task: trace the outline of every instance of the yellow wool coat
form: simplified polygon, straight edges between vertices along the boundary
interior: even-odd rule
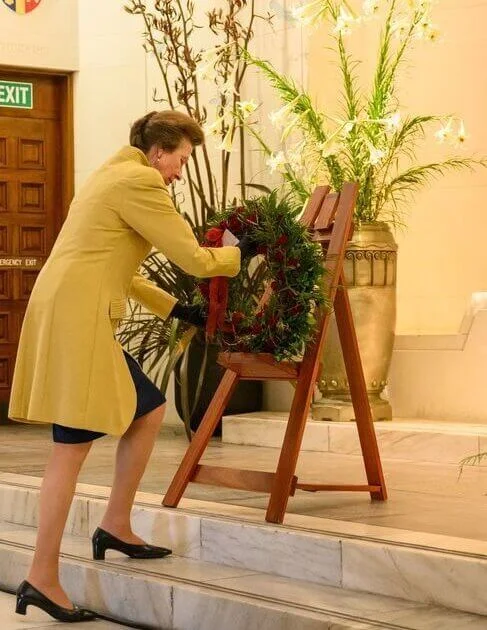
[[[234,276],[240,269],[240,250],[234,246],[214,249],[200,247],[189,225],[177,212],[160,174],[150,166],[142,151],[126,146],[92,175],[72,203],[66,220],[49,257],[39,275],[31,295],[22,327],[10,399],[9,416],[14,420],[37,423],[54,423],[116,435],[122,435],[134,417],[136,405],[136,393],[121,347],[113,335],[119,321],[125,316],[127,297],[133,298],[159,317],[166,318],[177,300],[135,272],[153,247],[189,274],[199,277]]]

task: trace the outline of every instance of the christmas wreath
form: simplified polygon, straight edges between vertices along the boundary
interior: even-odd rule
[[[257,245],[258,256],[244,258],[238,276],[229,279],[220,277],[200,282],[195,293],[194,301],[200,305],[207,316],[207,333],[222,349],[237,352],[261,352],[272,353],[277,360],[297,358],[302,352],[313,332],[315,321],[313,315],[316,305],[323,302],[322,280],[323,270],[323,258],[321,246],[310,240],[306,229],[297,219],[302,208],[294,207],[288,199],[279,199],[275,191],[269,195],[248,200],[241,206],[216,214],[205,234],[203,245],[211,247],[222,246],[226,229],[239,239],[248,234]],[[259,306],[264,291],[271,289],[269,299]]]

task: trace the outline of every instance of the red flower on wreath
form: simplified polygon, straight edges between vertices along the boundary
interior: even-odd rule
[[[291,268],[297,268],[299,265],[299,260],[296,258],[292,257],[287,260],[287,266]]]
[[[254,212],[252,213],[246,217],[246,221],[249,223],[253,224],[257,224],[257,214]]]
[[[275,329],[278,322],[278,318],[274,315],[269,318],[268,325],[271,329]]]
[[[229,218],[227,222],[229,230],[236,235],[242,231],[242,223],[240,219],[236,216],[234,215]]]
[[[205,242],[212,245],[209,246],[221,246],[220,242],[223,235],[224,230],[216,227],[211,227],[205,234]]]
[[[257,335],[261,333],[262,333],[263,328],[262,324],[258,323],[255,323],[251,328],[251,330],[252,334]]]
[[[231,321],[232,319],[232,324],[236,327],[241,323],[245,316],[243,312],[238,311],[233,313],[232,312]]]
[[[285,258],[285,254],[281,251],[283,250],[277,250],[274,254],[274,260],[279,263],[280,263],[284,262]]]
[[[276,274],[276,277],[279,283],[283,285],[286,283],[286,277],[284,271],[281,269],[279,269]]]

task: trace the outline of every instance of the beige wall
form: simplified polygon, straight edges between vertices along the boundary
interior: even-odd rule
[[[0,2],[0,64],[24,67],[39,67],[52,69],[73,70],[78,68],[77,0],[44,0],[35,10],[30,13],[22,15],[16,13]]]
[[[487,290],[487,249],[484,244],[484,231],[487,226],[486,208],[487,170],[480,170],[476,173],[453,174],[435,182],[417,196],[410,207],[406,230],[397,234],[400,250],[399,260],[397,333],[429,333],[454,332],[458,329],[473,292]],[[487,156],[487,127],[484,120],[487,107],[487,84],[484,66],[487,37],[484,26],[487,20],[487,2],[476,0],[444,0],[434,6],[433,20],[441,29],[442,39],[434,45],[419,43],[404,70],[400,84],[400,106],[403,111],[438,114],[457,113],[464,117],[469,135],[466,152]],[[324,51],[326,40],[324,26],[310,33],[309,85],[319,102],[328,107],[334,103],[339,83],[334,69],[326,62],[329,58]],[[361,28],[350,40],[364,62],[358,74],[367,80],[375,60],[374,28],[372,24]],[[435,139],[429,139],[425,151],[418,157],[426,159],[439,155]]]
[[[137,19],[123,11],[123,3],[119,0],[78,0],[79,22],[79,70],[75,79],[75,150],[76,184],[80,185],[90,173],[121,146],[128,143],[128,135],[131,122],[145,113],[147,109],[146,86],[146,65],[145,54],[141,46],[140,25]]]

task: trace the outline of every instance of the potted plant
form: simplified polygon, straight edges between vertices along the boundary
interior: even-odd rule
[[[161,79],[160,87],[154,89],[153,100],[170,108],[180,107],[202,124],[217,143],[216,151],[207,143],[193,152],[191,160],[186,167],[184,192],[173,191],[174,202],[191,225],[200,242],[214,214],[235,204],[237,196],[242,203],[247,198],[246,153],[244,120],[254,109],[253,101],[241,101],[240,94],[249,62],[240,53],[248,50],[256,19],[270,20],[270,17],[257,14],[254,0],[225,0],[220,9],[214,9],[197,18],[198,8],[192,0],[158,0],[154,2],[131,0],[124,7],[127,12],[142,19],[144,27],[144,48],[156,65]],[[173,319],[164,322],[144,312],[134,304],[131,315],[120,332],[120,340],[145,363],[163,392],[167,388],[170,375],[176,369],[176,403],[190,437],[190,428],[196,428],[205,409],[206,401],[218,384],[221,372],[215,361],[217,349],[208,344],[203,334]],[[157,254],[151,254],[142,266],[150,279],[184,303],[190,303],[199,280],[187,276],[174,265]],[[241,382],[230,403],[229,412],[240,412],[260,409],[262,396],[261,384],[257,382]],[[201,25],[197,19],[205,20],[205,40],[199,47],[196,43]],[[232,180],[239,182],[237,187],[231,187]],[[191,213],[185,210],[190,205]]]
[[[436,127],[436,138],[443,143],[451,139],[460,146],[466,138],[463,120],[427,114],[405,115],[401,110],[397,89],[398,75],[413,44],[423,41],[434,41],[438,34],[430,19],[430,3],[426,0],[389,0],[382,2],[367,0],[362,4],[362,14],[355,13],[349,3],[332,0],[313,0],[293,9],[294,18],[306,25],[328,19],[330,23],[330,47],[335,53],[341,76],[341,108],[338,113],[318,110],[307,92],[265,60],[253,58],[244,50],[245,58],[258,66],[277,92],[284,105],[270,115],[271,121],[282,130],[282,146],[276,153],[266,144],[255,122],[246,121],[247,128],[259,141],[268,158],[269,167],[282,173],[285,185],[304,201],[317,183],[328,183],[338,191],[345,181],[356,181],[361,186],[355,212],[355,233],[346,253],[345,276],[349,291],[371,405],[375,419],[391,419],[390,405],[379,397],[385,385],[393,348],[396,305],[396,245],[392,229],[403,223],[403,210],[411,201],[413,194],[432,179],[453,170],[473,167],[486,162],[461,155],[451,155],[439,161],[421,164],[416,161],[416,151],[430,129]],[[348,421],[353,418],[349,388],[335,326],[333,322],[324,351],[320,388],[323,400],[313,406],[313,417]],[[364,89],[359,80],[359,61],[350,53],[347,37],[354,29],[365,28],[372,18],[383,18],[378,44],[377,61],[370,89]]]

